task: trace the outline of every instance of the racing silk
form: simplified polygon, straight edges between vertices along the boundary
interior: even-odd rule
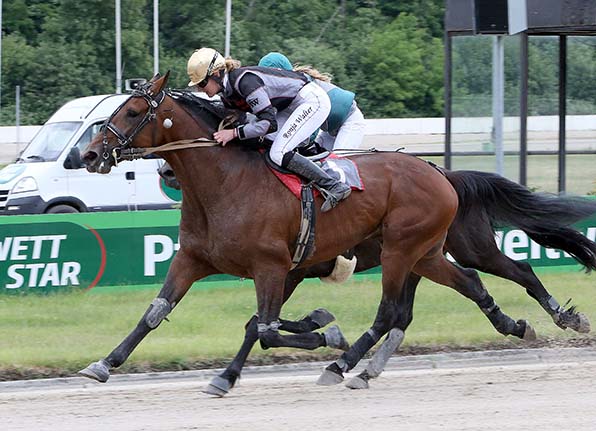
[[[356,105],[354,101],[355,97],[355,93],[340,88],[329,82],[319,80],[315,80],[316,83],[327,92],[331,102],[331,112],[321,127],[321,129],[333,136],[337,135],[339,130],[346,120],[356,109]]]
[[[258,137],[277,131],[278,125],[276,117],[278,112],[287,108],[297,96],[299,91],[309,82],[308,78],[300,73],[264,67],[242,67],[225,75],[223,81],[222,100],[227,107],[238,109],[247,112],[252,112],[256,117],[256,121],[242,125],[237,128],[238,136],[241,140]]]

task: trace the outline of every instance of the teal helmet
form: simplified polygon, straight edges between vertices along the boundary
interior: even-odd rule
[[[277,68],[287,70],[293,70],[292,65],[289,60],[286,56],[280,53],[276,52],[270,52],[260,59],[258,66],[267,67]]]

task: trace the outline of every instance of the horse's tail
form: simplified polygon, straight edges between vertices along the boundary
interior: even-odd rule
[[[535,193],[522,186],[499,175],[475,171],[445,171],[446,176],[457,192],[459,200],[458,216],[464,224],[468,218],[470,223],[478,222],[478,219],[471,220],[473,214],[484,214],[491,224],[493,231],[499,226],[509,226],[521,229],[533,240],[544,247],[560,249],[568,253],[589,271],[596,268],[596,243],[588,239],[570,225],[596,213],[596,202],[580,197],[560,196],[544,193]]]

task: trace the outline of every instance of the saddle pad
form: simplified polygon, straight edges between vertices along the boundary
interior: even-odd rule
[[[359,173],[357,166],[352,160],[332,154],[330,156],[316,163],[320,165],[325,172],[332,177],[338,179],[342,182],[349,185],[354,190],[364,190],[364,185]],[[301,199],[302,179],[298,176],[294,174],[285,174],[270,167],[270,169],[281,182],[299,199]],[[315,189],[315,196],[320,193]]]

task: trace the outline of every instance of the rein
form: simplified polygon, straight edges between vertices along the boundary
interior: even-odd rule
[[[134,90],[131,97],[141,97],[148,103],[148,109],[144,116],[128,136],[117,127],[112,121],[114,117],[123,107],[126,103],[126,101],[114,111],[104,124],[103,137],[103,151],[102,158],[106,161],[112,156],[116,167],[119,161],[139,159],[156,152],[171,151],[188,148],[207,147],[212,147],[220,144],[216,141],[205,138],[201,138],[181,140],[171,142],[161,145],[148,148],[130,148],[129,145],[137,134],[147,125],[156,119],[157,116],[156,111],[163,101],[168,93],[165,89],[154,95],[150,88],[149,83]],[[114,148],[110,153],[108,149],[108,141],[107,132],[112,132],[116,138],[119,146]],[[220,129],[223,127],[223,120]]]
[[[170,142],[159,146],[148,148],[114,148],[112,154],[116,162],[116,166],[119,160],[136,160],[157,152],[170,151],[189,148],[206,147],[212,147],[220,144],[216,141],[205,138],[197,138],[195,139],[189,139]]]

